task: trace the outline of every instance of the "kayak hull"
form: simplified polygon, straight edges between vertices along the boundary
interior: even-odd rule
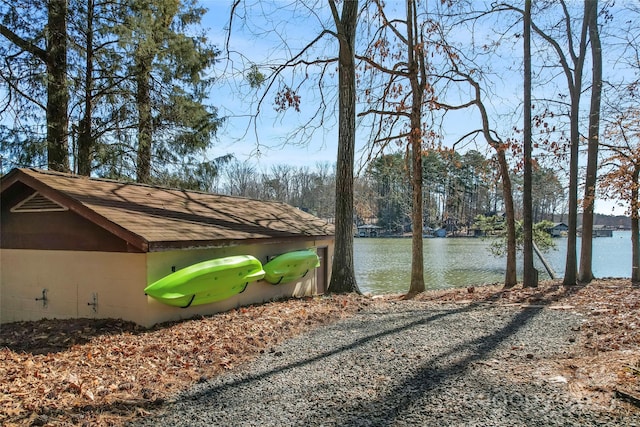
[[[263,266],[265,273],[264,280],[272,284],[276,284],[287,283],[305,277],[309,271],[311,271],[320,266],[319,258],[313,250],[300,250],[283,254],[276,257]]]
[[[144,293],[167,305],[185,308],[191,306],[201,305],[224,300],[244,291],[249,282],[257,281],[264,277],[264,271],[259,260],[252,256],[245,255],[241,256],[233,256],[201,262],[182,269],[168,275],[146,287]]]

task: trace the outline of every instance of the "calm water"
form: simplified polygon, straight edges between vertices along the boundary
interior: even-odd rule
[[[494,257],[488,250],[489,242],[481,239],[469,238],[424,238],[424,262],[426,287],[433,289],[467,286],[473,284],[482,284],[500,282],[504,280],[505,259]],[[375,294],[407,292],[409,286],[411,255],[411,239],[387,239],[355,238],[354,243],[354,257],[356,277],[361,291]],[[630,277],[631,265],[631,252],[630,231],[615,231],[612,238],[596,238],[593,242],[593,270],[596,277]],[[566,239],[560,238],[554,240],[558,248],[543,255],[559,277],[563,276],[566,253]],[[536,257],[536,267],[540,272],[540,280],[549,278],[543,266]],[[580,243],[578,238],[578,257]]]

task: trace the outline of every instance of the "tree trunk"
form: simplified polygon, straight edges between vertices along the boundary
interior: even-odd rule
[[[589,13],[589,33],[591,45],[592,61],[592,85],[589,120],[588,143],[588,149],[583,208],[582,239],[580,259],[579,282],[588,283],[594,279],[592,268],[592,243],[594,219],[594,207],[596,194],[599,142],[599,129],[602,83],[602,55],[597,20],[597,10],[598,4],[597,0],[590,0],[588,5],[592,8]]]
[[[640,284],[640,245],[639,206],[640,202],[639,197],[639,187],[640,165],[634,165],[633,178],[631,193],[631,231],[632,253],[632,266],[631,279],[632,283],[636,285]]]
[[[360,292],[356,282],[353,258],[354,179],[353,175],[355,148],[356,95],[355,68],[355,39],[357,23],[358,4],[357,0],[348,0],[343,3],[341,18],[338,18],[334,2],[330,1],[338,33],[339,45],[339,123],[338,136],[339,140],[336,169],[335,216],[335,248],[331,278],[328,291],[335,293]]]
[[[564,277],[563,282],[563,286],[571,286],[577,284],[577,208],[578,204],[579,144],[580,139],[579,124],[580,101],[582,89],[582,76],[585,56],[586,44],[587,22],[589,10],[589,4],[591,0],[585,0],[585,15],[583,19],[583,27],[581,36],[580,51],[574,62],[574,68],[573,72],[572,83],[570,81],[570,97],[571,101],[570,114],[570,150],[569,173],[568,208],[567,223],[568,227],[566,260]],[[571,71],[564,69],[568,79],[571,80]]]
[[[92,125],[93,101],[92,97],[93,79],[93,28],[94,0],[87,0],[87,29],[86,50],[85,73],[84,102],[84,114],[79,124],[77,163],[78,167],[77,171],[79,175],[88,176],[91,174],[91,153],[93,144],[92,133]]]
[[[514,287],[517,283],[517,254],[516,239],[515,212],[513,199],[512,186],[509,174],[509,168],[504,149],[501,147],[494,146],[497,151],[497,156],[503,183],[503,196],[505,208],[507,232],[507,255],[505,275],[504,288],[508,289]]]
[[[578,157],[579,133],[578,128],[579,92],[575,92],[571,94],[572,102],[570,118],[571,124],[570,161],[567,222],[568,229],[567,240],[567,248],[564,278],[562,283],[566,286],[571,286],[577,284],[577,236],[576,232],[577,228],[577,207],[578,177]]]
[[[48,14],[48,30],[47,37],[48,41],[47,64],[48,81],[47,86],[48,93],[46,117],[47,121],[47,145],[48,169],[69,173],[68,133],[68,106],[69,98],[67,84],[67,29],[66,25],[67,13],[67,0],[50,0]]]
[[[489,145],[496,150],[497,160],[499,165],[502,184],[503,199],[505,208],[507,232],[507,255],[504,287],[508,289],[514,287],[517,283],[517,257],[515,215],[512,188],[509,172],[509,166],[506,157],[505,150],[505,146],[499,138],[495,139],[492,135],[489,122],[489,117],[481,98],[481,94],[480,85],[475,81],[469,75],[465,75],[466,80],[474,87],[475,97],[474,102],[480,111],[482,122],[482,129],[485,139]]]
[[[416,58],[416,56],[423,55],[423,49],[417,47],[419,35],[417,29],[415,5],[414,0],[407,0],[407,13],[408,71],[412,92],[412,104],[410,122],[411,128],[410,137],[411,154],[412,214],[412,251],[411,278],[409,291],[410,295],[424,292],[425,288],[424,276],[423,229],[422,162],[422,107],[424,84],[420,84],[419,76],[424,75],[420,68],[418,61],[424,58]]]
[[[411,279],[410,283],[409,294],[417,294],[425,291],[424,272],[423,238],[422,175],[422,142],[420,122],[419,118],[416,120],[412,117],[411,147],[412,165],[411,171],[412,193],[412,248]]]
[[[533,226],[532,203],[532,131],[531,110],[532,106],[531,95],[531,0],[525,0],[524,28],[524,135],[523,139],[524,163],[523,192],[523,288],[538,287],[536,270],[534,268],[533,258],[534,254],[533,247]]]
[[[151,166],[151,150],[153,130],[150,87],[151,71],[151,58],[144,54],[140,56],[140,52],[136,52],[136,73],[135,78],[137,86],[136,91],[136,104],[138,112],[138,142],[136,172],[136,180],[140,183],[149,183],[151,176],[150,172]]]

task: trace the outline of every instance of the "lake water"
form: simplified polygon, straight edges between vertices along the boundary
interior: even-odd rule
[[[502,283],[504,279],[505,258],[494,257],[489,250],[489,241],[477,238],[424,238],[424,257],[425,283],[428,289],[439,289],[493,283]],[[361,291],[375,294],[396,293],[406,292],[409,288],[411,259],[411,239],[354,238],[354,259],[356,278]],[[631,265],[631,231],[614,231],[613,237],[594,238],[593,243],[593,272],[596,277],[630,277]],[[543,255],[559,277],[563,276],[566,253],[566,238],[554,239],[557,248]],[[535,264],[540,273],[540,281],[549,278],[543,266],[536,257]],[[578,237],[578,259],[581,241]],[[521,274],[521,260],[519,260],[519,274]]]

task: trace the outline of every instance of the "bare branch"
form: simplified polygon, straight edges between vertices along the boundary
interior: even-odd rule
[[[405,111],[398,111],[394,112],[386,110],[370,109],[365,111],[358,113],[358,117],[363,117],[369,115],[393,116],[395,116],[410,117],[410,113]]]
[[[370,58],[366,56],[360,55],[356,55],[356,59],[366,62],[369,65],[377,70],[382,72],[386,74],[399,75],[397,76],[408,77],[409,75],[408,71],[401,71],[397,69],[403,67],[408,69],[408,64],[405,62],[399,62],[394,64],[394,68],[392,69],[387,68],[374,61]]]
[[[397,19],[390,21],[386,16],[384,9],[384,5],[378,0],[374,0],[374,2],[377,6],[379,12],[383,19],[383,27],[389,27],[397,38],[404,44],[406,45],[409,43],[406,37],[401,33],[398,30],[392,23],[398,22],[406,26],[408,22]]]
[[[32,54],[42,61],[42,62],[47,63],[48,55],[46,51],[24,39],[19,36],[13,32],[4,25],[0,24],[0,34],[7,38],[11,42],[20,48]]]

